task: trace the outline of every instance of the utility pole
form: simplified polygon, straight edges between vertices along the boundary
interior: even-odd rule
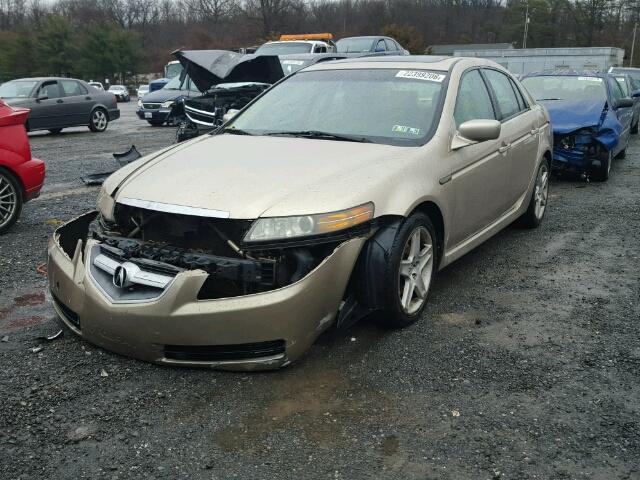
[[[528,32],[530,20],[529,11],[529,6],[528,1],[526,4],[525,21],[523,40],[522,44],[522,48],[525,49],[526,47]]]
[[[636,35],[638,24],[638,22],[635,22],[634,27],[632,39],[631,50],[629,62],[629,67],[633,67],[634,53],[635,43],[636,39]]]

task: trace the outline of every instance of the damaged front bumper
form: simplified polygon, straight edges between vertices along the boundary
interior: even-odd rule
[[[56,311],[72,331],[95,344],[118,353],[161,364],[208,367],[232,370],[250,370],[278,368],[294,360],[304,353],[321,333],[333,323],[358,256],[366,238],[358,237],[339,243],[332,252],[300,280],[277,289],[227,298],[199,300],[198,295],[210,274],[201,269],[182,269],[176,272],[163,271],[152,264],[139,266],[144,282],[151,282],[147,289],[136,289],[133,295],[126,295],[126,279],[120,279],[115,270],[124,263],[112,257],[110,267],[96,266],[96,257],[102,253],[99,240],[88,238],[89,225],[98,213],[90,211],[57,229],[48,249],[48,277]]]
[[[554,136],[554,145],[553,152],[552,169],[557,172],[564,172],[580,174],[585,174],[599,167],[602,161],[609,153],[607,149],[593,139],[593,134],[588,132],[580,132],[567,135],[558,135]]]

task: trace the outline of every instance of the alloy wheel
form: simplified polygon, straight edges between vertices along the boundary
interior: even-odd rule
[[[420,310],[426,299],[430,284],[433,270],[433,240],[427,228],[419,225],[409,236],[403,249],[400,264],[398,286],[398,293],[401,306],[405,313],[411,315]]]
[[[107,125],[107,118],[105,112],[101,110],[96,110],[93,114],[92,119],[94,127],[99,131],[103,131],[106,127]]]
[[[537,219],[541,219],[543,216],[546,208],[548,195],[549,183],[549,170],[546,163],[543,163],[540,168],[536,180],[534,198],[535,203],[534,212]]]
[[[0,228],[1,228],[11,221],[18,204],[18,194],[13,183],[4,175],[0,173]]]

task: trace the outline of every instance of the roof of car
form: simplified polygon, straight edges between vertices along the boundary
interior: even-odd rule
[[[575,76],[598,77],[604,77],[609,74],[603,72],[597,71],[592,71],[586,70],[582,71],[568,70],[543,70],[545,71],[534,72],[530,72],[523,77],[544,76]]]
[[[453,65],[460,61],[466,60],[478,65],[495,65],[495,63],[484,59],[465,59],[453,57],[431,56],[424,55],[422,56],[380,56],[358,57],[317,63],[306,68],[305,71],[341,68],[411,68],[422,69],[427,68],[435,70],[444,70],[448,71]]]
[[[61,77],[25,77],[27,78],[22,78],[14,79],[14,81],[35,81],[54,80],[70,80],[83,81],[75,78]]]

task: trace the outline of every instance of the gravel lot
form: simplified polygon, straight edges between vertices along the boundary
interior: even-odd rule
[[[49,343],[37,339],[61,328],[51,308],[45,278],[36,268],[45,258],[46,241],[57,224],[93,207],[97,189],[84,187],[78,176],[113,168],[112,152],[126,150],[133,142],[143,154],[173,142],[173,128],[154,128],[135,118],[135,102],[121,105],[123,117],[102,134],[92,134],[85,128],[68,129],[59,135],[31,134],[33,153],[47,162],[47,184],[40,199],[26,205],[20,223],[0,240],[0,475],[8,479],[72,478],[263,479],[315,478],[480,479],[640,479],[640,252],[640,141],[634,138],[626,159],[615,161],[610,182],[603,184],[568,181],[554,181],[546,221],[535,232],[509,228],[439,274],[422,322],[402,331],[385,331],[363,321],[348,332],[325,334],[299,363],[272,373],[246,374],[160,367],[118,356],[81,341],[68,332]]]

